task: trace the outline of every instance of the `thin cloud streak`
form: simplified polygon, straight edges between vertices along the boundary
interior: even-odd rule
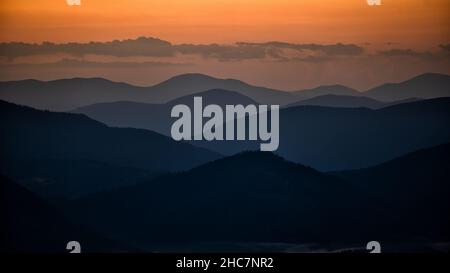
[[[119,57],[141,56],[144,57],[174,57],[178,54],[185,55],[196,55],[206,58],[216,59],[220,61],[235,61],[270,58],[278,60],[293,59],[298,58],[298,56],[290,56],[286,50],[293,50],[300,54],[307,55],[302,58],[310,57],[355,56],[363,54],[365,48],[352,44],[342,44],[340,43],[327,45],[315,44],[296,44],[281,42],[253,43],[241,42],[229,45],[213,44],[183,44],[175,45],[163,40],[155,38],[140,37],[136,39],[116,40],[109,42],[69,43],[55,44],[57,43],[46,42],[39,44],[18,42],[0,43],[0,56],[13,60],[18,57],[37,55],[46,55],[63,53],[81,57],[89,54]]]

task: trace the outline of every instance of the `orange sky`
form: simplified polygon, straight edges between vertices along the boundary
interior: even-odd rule
[[[302,44],[354,44],[364,49],[363,53],[351,56],[333,56],[321,61],[270,60],[266,58],[222,61],[216,58],[206,58],[200,53],[196,55],[180,54],[166,58],[141,56],[131,57],[88,55],[53,54],[30,56],[23,56],[13,59],[5,55],[0,56],[0,80],[17,80],[31,78],[46,80],[75,77],[100,77],[142,85],[154,84],[180,73],[196,72],[224,78],[236,78],[253,84],[288,90],[296,90],[326,84],[342,84],[362,90],[384,83],[405,80],[421,73],[432,72],[450,74],[450,62],[448,46],[450,42],[450,0],[382,0],[382,6],[369,6],[366,0],[112,0],[81,0],[81,6],[68,6],[65,0],[0,0],[0,42],[18,41],[27,42],[80,42],[134,39],[141,36],[154,37],[176,44],[184,43],[203,44],[211,43],[230,44],[237,42],[257,42],[278,41]],[[76,67],[69,62],[50,64],[66,58],[81,61]],[[388,56],[379,53],[393,49],[401,49]],[[134,62],[155,61],[145,66]],[[99,60],[110,64],[96,64]],[[132,62],[132,66],[120,62]],[[38,67],[28,63],[40,63]],[[160,61],[168,64],[158,65]]]
[[[83,0],[80,7],[69,7],[64,0],[0,0],[0,40],[36,42],[49,41],[57,42],[123,39],[141,36],[153,36],[175,43],[185,42],[194,43],[229,43],[239,41],[260,41],[277,40],[290,42],[341,43],[382,43],[391,42],[416,48],[436,47],[436,45],[449,42],[450,24],[450,0],[382,0],[382,6],[368,6],[365,0],[162,0]]]

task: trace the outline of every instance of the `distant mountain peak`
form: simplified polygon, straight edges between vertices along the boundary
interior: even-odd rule
[[[414,97],[423,99],[450,96],[450,75],[434,73],[424,73],[410,79],[396,83],[387,83],[371,89],[363,93],[366,96],[383,101],[389,101],[400,100]]]
[[[356,91],[355,89],[339,84],[334,84],[330,85],[323,85],[308,89],[304,89],[307,90],[312,90],[329,89],[339,89],[352,90]]]
[[[210,104],[212,103],[221,105],[226,104],[241,104],[245,105],[252,104],[258,104],[254,100],[248,97],[237,92],[223,89],[215,88],[217,89],[212,89],[184,96],[171,101],[167,104],[178,104],[190,102],[193,103],[193,97],[202,97],[205,102]]]
[[[315,170],[307,166],[289,161],[279,155],[272,153],[274,152],[258,151],[244,151],[227,157],[218,159],[207,163],[194,169],[201,169],[205,168],[208,169],[217,167],[221,169],[223,168],[236,169],[244,169],[247,171],[254,169],[261,169],[261,166],[270,166],[274,169],[283,168],[299,170],[308,172],[319,173]]]
[[[174,81],[183,81],[190,80],[188,81],[205,80],[219,80],[219,79],[205,74],[197,73],[186,73],[182,74],[176,75],[158,84],[161,84]]]
[[[138,87],[131,84],[125,82],[115,81],[108,79],[100,77],[73,77],[75,78],[59,79],[58,79],[46,82],[49,83],[65,83],[72,84],[73,82],[82,83],[88,83],[90,84],[95,83],[99,84],[116,85],[121,85],[131,87]]]
[[[297,95],[303,98],[310,98],[325,95],[335,95],[356,96],[360,96],[361,94],[362,93],[354,89],[343,85],[336,84],[334,85],[327,85],[319,86],[314,88],[297,91],[293,92]]]
[[[332,85],[325,85],[314,88],[313,89],[323,88],[336,89],[340,89],[353,90],[357,91],[355,89],[339,84],[334,84]]]
[[[450,75],[441,73],[435,73],[427,72],[429,73],[424,73],[416,76],[410,79],[411,80],[417,79],[421,79],[438,78],[436,77],[443,78],[449,78],[450,76]]]
[[[304,105],[332,107],[347,108],[367,108],[374,109],[379,108],[388,105],[373,99],[367,97],[359,96],[340,95],[334,94],[327,94],[325,95],[321,95],[307,99],[301,100],[297,102],[288,105],[285,107],[300,106]]]

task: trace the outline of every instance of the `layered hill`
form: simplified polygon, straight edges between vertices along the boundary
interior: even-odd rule
[[[74,195],[91,192],[96,189],[136,183],[139,179],[152,177],[156,174],[167,171],[178,171],[185,170],[212,160],[219,158],[219,154],[181,142],[176,142],[170,138],[151,131],[139,129],[109,127],[80,114],[60,113],[36,110],[31,108],[0,101],[0,133],[1,137],[0,146],[0,171],[10,177],[31,187],[40,188],[44,192],[49,193],[58,188],[57,193],[70,193]],[[66,184],[58,185],[61,181]]]

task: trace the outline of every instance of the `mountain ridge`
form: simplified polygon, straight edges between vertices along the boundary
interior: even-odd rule
[[[176,119],[171,117],[171,110],[174,105],[183,104],[188,106],[193,109],[194,96],[201,96],[203,105],[214,104],[221,106],[223,108],[228,104],[234,105],[239,104],[245,105],[257,104],[254,100],[237,92],[219,89],[214,89],[206,91],[192,94],[180,97],[163,104],[152,104],[129,102],[116,102],[96,104],[78,108],[71,111],[74,113],[81,113],[111,126],[141,128],[157,132],[171,137],[171,125]]]
[[[44,111],[0,101],[0,133],[2,141],[0,141],[0,171],[9,174],[13,179],[46,195],[52,194],[59,198],[89,193],[99,188],[110,188],[116,185],[132,184],[144,178],[168,171],[181,171],[220,157],[220,154],[182,142],[178,142],[168,137],[155,132],[141,129],[109,127],[82,114],[65,113]],[[57,185],[65,182],[65,186]],[[85,185],[85,189],[79,187]]]
[[[450,175],[445,163],[432,165],[438,157],[428,157],[419,152],[420,161],[428,162],[426,175],[417,176],[411,173],[411,183],[430,188],[428,191],[411,191],[402,187],[395,191],[399,194],[402,189],[405,196],[415,195],[419,198],[430,197],[427,192],[442,192],[437,200],[428,204],[424,202],[414,203],[417,210],[404,215],[411,202],[391,202],[389,183],[383,183],[383,172],[370,182],[373,189],[379,188],[377,193],[372,193],[371,188],[361,187],[372,174],[363,170],[357,170],[360,176],[351,178],[353,170],[335,173],[322,173],[309,167],[291,162],[273,153],[256,151],[241,153],[209,162],[185,172],[164,175],[152,180],[116,191],[101,193],[76,200],[69,205],[69,212],[82,222],[104,232],[113,238],[135,243],[148,251],[174,251],[170,245],[176,250],[195,251],[204,244],[218,242],[228,243],[232,249],[242,250],[242,246],[254,243],[319,244],[321,249],[360,242],[370,237],[386,243],[406,243],[424,248],[427,243],[444,241],[449,238],[448,203],[447,196],[449,185],[440,188]],[[450,144],[423,149],[428,154],[437,152],[448,159]],[[415,167],[414,173],[421,172],[417,166],[406,164],[404,168],[391,170],[401,178]],[[434,172],[442,174],[438,183],[428,184],[425,176]],[[411,152],[392,161],[404,161],[418,152]],[[127,225],[121,224],[116,218],[122,219],[127,218]],[[127,202],[127,207],[116,206],[117,202],[122,203]],[[392,163],[386,162],[375,167],[381,167]],[[406,185],[407,181],[397,181]]]
[[[417,149],[430,147],[450,141],[450,98],[446,97],[405,103],[374,110],[366,108],[337,108],[318,106],[298,106],[280,109],[279,147],[276,153],[291,161],[305,164],[321,171],[328,171],[361,168],[377,164],[402,155]],[[237,143],[232,143],[216,141],[192,141],[191,143],[226,155],[230,155],[245,150],[257,150],[259,141],[241,141]]]
[[[362,95],[361,92],[349,87],[342,85],[337,84],[333,85],[323,85],[308,89],[298,90],[300,91],[294,91],[294,93],[300,97],[307,99],[310,98],[325,95],[335,95],[354,96],[358,96]]]
[[[70,239],[76,238],[78,241],[82,242],[82,252],[109,252],[124,251],[128,248],[132,250],[129,246],[126,246],[105,238],[81,225],[69,221],[63,214],[63,213],[37,196],[32,192],[22,187],[18,184],[5,177],[0,174],[1,204],[2,230],[0,248],[3,251],[10,253],[27,253],[31,252],[48,253],[68,253],[66,246]],[[90,242],[87,244],[83,244],[85,242]]]
[[[367,222],[354,222],[353,216],[346,215],[345,211],[350,204],[349,200],[359,203],[363,201],[349,183],[305,166],[292,163],[270,152],[256,152],[246,152],[213,161],[184,172],[163,175],[151,181],[114,191],[92,195],[72,202],[69,211],[83,222],[105,232],[113,238],[128,240],[145,248],[151,248],[153,243],[162,242],[176,242],[180,243],[229,241],[230,242],[250,242],[257,241],[273,242],[326,241],[340,234],[345,238],[349,238],[336,219],[342,217],[358,226],[366,226]],[[325,231],[317,224],[326,222],[334,225],[335,229],[319,234],[318,229]],[[128,203],[126,208],[111,204],[112,200]],[[127,227],[114,220],[126,215]],[[92,208],[91,212],[81,213],[86,207]],[[312,223],[305,223],[300,219],[306,219]],[[376,213],[369,209],[366,213]],[[114,217],[108,210],[114,211]],[[320,195],[320,200],[313,199]],[[134,196],[130,201],[127,196]],[[125,232],[126,227],[132,229]],[[183,229],[176,228],[183,225]]]
[[[376,99],[383,101],[388,101],[399,100],[414,97],[426,99],[438,97],[450,97],[450,75],[437,73],[424,73],[404,81],[396,83],[388,83],[375,87],[363,92],[364,95]]]
[[[176,98],[212,89],[223,89],[237,92],[243,95],[247,96],[261,104],[275,104],[286,105],[300,100],[323,95],[342,95],[365,96],[382,101],[391,101],[408,99],[414,97],[423,99],[436,97],[449,96],[450,76],[445,74],[438,74],[428,73],[419,75],[409,80],[393,84],[380,85],[364,92],[340,85],[321,86],[301,91],[286,91],[252,85],[239,80],[218,78],[198,73],[177,75],[162,82],[151,86],[137,86],[126,83],[113,81],[101,78],[83,78],[61,79],[49,81],[28,80],[0,82],[0,99],[41,109],[46,109],[60,111],[67,111],[80,107],[98,103],[120,101],[124,100],[148,103],[166,103]]]

